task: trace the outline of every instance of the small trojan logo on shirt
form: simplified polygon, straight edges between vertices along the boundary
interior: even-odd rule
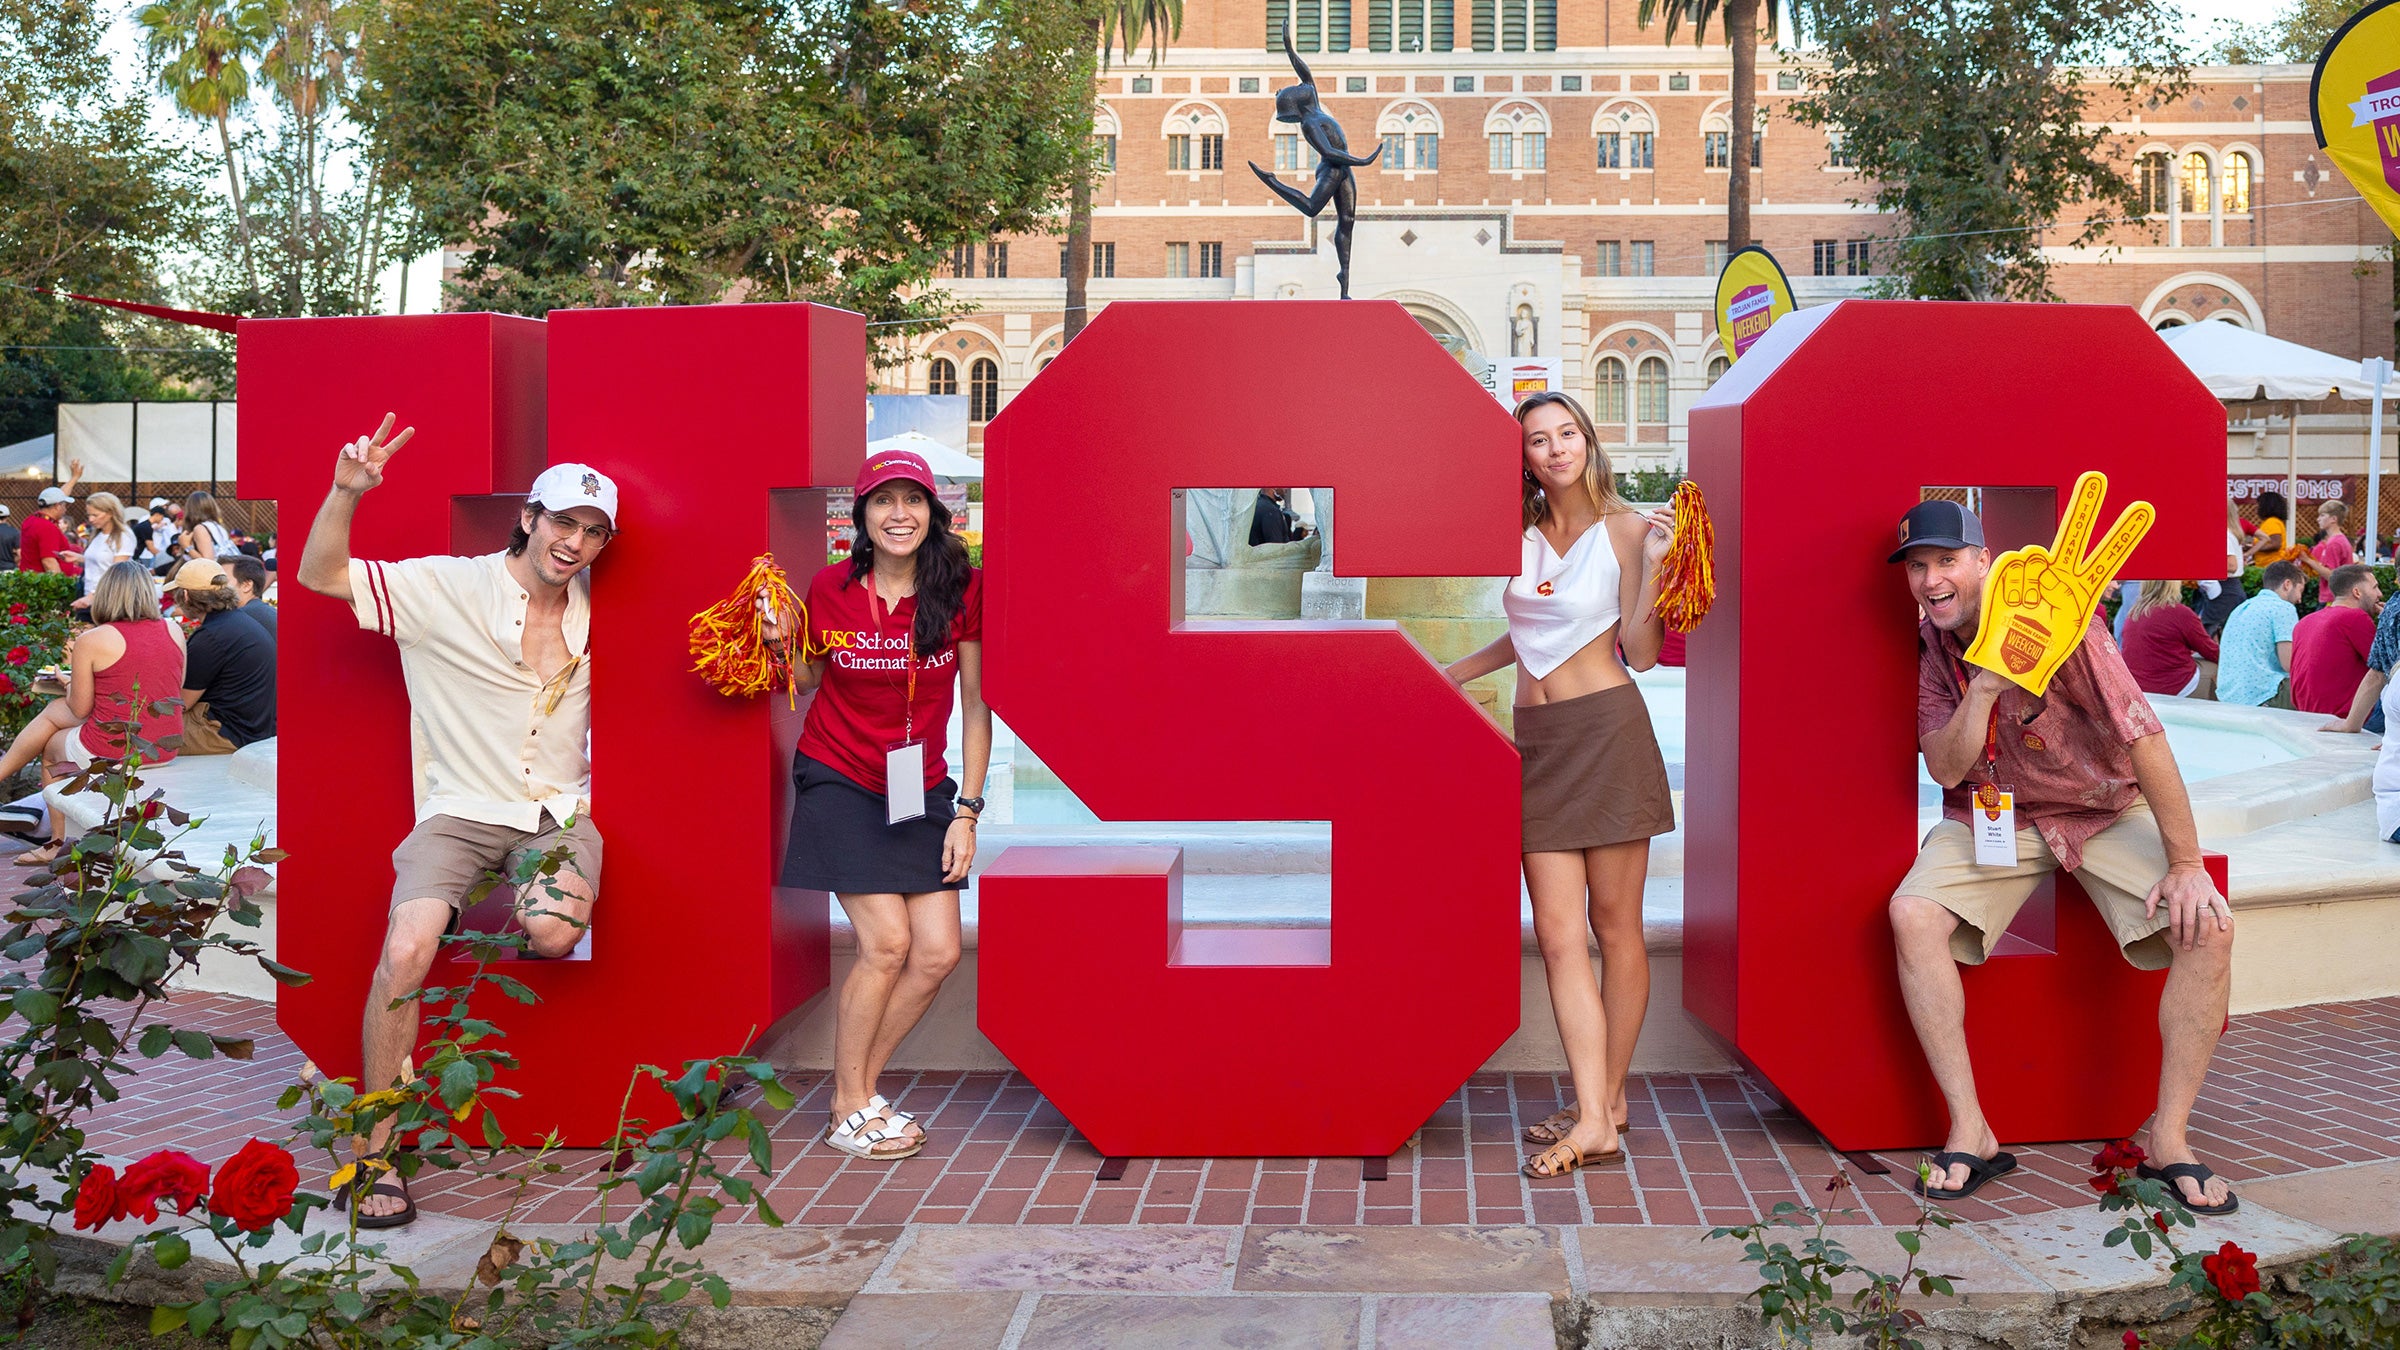
[[[1553,583],[1549,581],[1543,581],[1535,588],[1538,595],[1549,596],[1555,593]]]

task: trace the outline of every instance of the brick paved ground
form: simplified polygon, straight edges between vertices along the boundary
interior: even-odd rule
[[[1416,1144],[1390,1159],[1388,1180],[1362,1181],[1359,1159],[1134,1160],[1119,1183],[1094,1180],[1099,1157],[1022,1077],[995,1073],[926,1073],[887,1082],[886,1089],[927,1124],[931,1143],[921,1156],[896,1164],[861,1164],[814,1144],[830,1092],[821,1073],[787,1076],[802,1103],[775,1123],[777,1177],[767,1193],[783,1217],[810,1225],[985,1224],[1687,1225],[1742,1222],[1782,1202],[1820,1193],[1835,1164],[1816,1134],[1738,1075],[1655,1075],[1632,1084],[1631,1166],[1538,1183],[1519,1177],[1518,1128],[1556,1108],[1562,1083],[1550,1075],[1478,1075],[1429,1121]],[[2196,1148],[2233,1182],[2400,1156],[2400,998],[2242,1016],[2221,1046],[2197,1119]],[[253,1061],[192,1063],[173,1056],[145,1069],[122,1101],[92,1119],[95,1146],[125,1156],[172,1144],[217,1162],[250,1136],[279,1138],[274,1100],[303,1062],[262,1003],[189,994],[172,1011],[178,1023],[258,1038]],[[2087,1206],[2088,1144],[2016,1149],[2024,1169],[1952,1211],[1972,1221]],[[417,1192],[428,1210],[469,1218],[498,1218],[509,1203],[509,1187],[493,1178],[433,1176]],[[565,1174],[532,1194],[519,1220],[568,1222],[597,1216],[588,1185],[596,1154],[575,1153]],[[1903,1157],[1890,1178],[1860,1177],[1865,1202],[1884,1223],[1913,1218]]]

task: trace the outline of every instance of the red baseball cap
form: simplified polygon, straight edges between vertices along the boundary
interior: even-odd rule
[[[912,452],[898,450],[868,456],[856,480],[855,493],[861,498],[885,483],[898,479],[906,479],[923,486],[929,495],[937,492],[932,471],[923,458]]]

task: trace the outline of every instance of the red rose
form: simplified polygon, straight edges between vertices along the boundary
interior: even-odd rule
[[[2146,1163],[2146,1153],[2140,1146],[2127,1139],[2108,1143],[2093,1157],[2093,1167],[2104,1171],[2119,1170],[2133,1170]]]
[[[2153,1213],[2152,1219],[2153,1223],[2163,1234],[2170,1230],[2170,1222],[2164,1212]]]
[[[208,1188],[208,1169],[191,1155],[173,1150],[160,1150],[131,1165],[125,1173],[117,1193],[121,1213],[155,1223],[160,1203],[172,1203],[178,1213],[187,1213]]]
[[[2247,1252],[2230,1240],[2222,1245],[2217,1254],[2203,1258],[2203,1268],[2222,1297],[2229,1302],[2239,1302],[2262,1287],[2254,1254]]]
[[[2139,1332],[2129,1330],[2123,1333],[2122,1343],[2126,1350],[2141,1350],[2143,1342]]]
[[[16,602],[9,606],[8,613],[12,616],[26,614],[29,610],[29,605],[24,602]]]
[[[21,613],[12,613],[9,618],[9,623],[13,625],[24,625],[29,623],[29,616]]]
[[[16,691],[17,686],[13,679],[4,673],[0,673],[0,694],[12,693]]]
[[[2118,1190],[2119,1182],[2117,1174],[2112,1171],[2099,1173],[2090,1179],[2089,1185],[2096,1193],[2104,1196],[2112,1194]]]
[[[292,1156],[283,1148],[253,1138],[219,1169],[208,1201],[212,1212],[232,1220],[243,1232],[258,1232],[291,1212],[299,1176]]]
[[[77,1190],[74,1202],[74,1229],[97,1229],[113,1219],[124,1217],[125,1210],[121,1207],[116,1175],[112,1167],[98,1164],[88,1172]]]
[[[6,655],[7,662],[14,666],[21,666],[29,660],[31,655],[30,647],[20,644],[9,650]]]

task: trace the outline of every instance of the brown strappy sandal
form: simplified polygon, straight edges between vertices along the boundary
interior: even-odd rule
[[[1626,1156],[1622,1147],[1587,1155],[1566,1139],[1562,1139],[1522,1165],[1521,1171],[1526,1177],[1537,1180],[1564,1177],[1587,1166],[1622,1165]]]
[[[1525,1143],[1548,1147],[1563,1140],[1579,1121],[1579,1113],[1563,1109],[1524,1129],[1520,1136]],[[1632,1128],[1629,1121],[1616,1127],[1620,1139],[1629,1134]]]

